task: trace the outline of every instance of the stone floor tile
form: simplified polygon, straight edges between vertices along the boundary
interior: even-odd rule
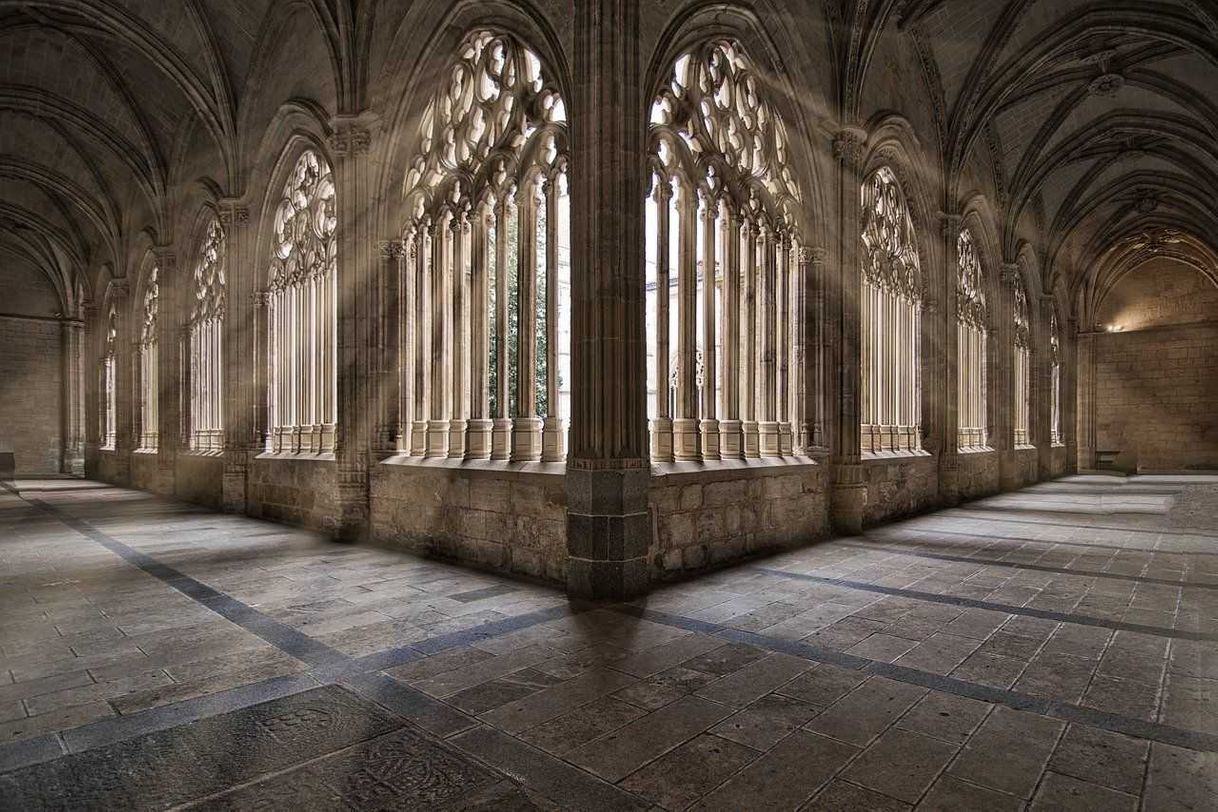
[[[1149,742],[1109,731],[1071,723],[1048,764],[1051,771],[1135,795],[1140,794],[1149,748]]]
[[[819,709],[807,703],[776,693],[765,696],[716,725],[711,731],[717,735],[761,751],[767,750],[778,741],[807,722],[818,713]]]
[[[513,653],[509,653],[467,664],[412,683],[413,687],[437,698],[445,698],[471,687],[539,663],[554,656],[554,650],[544,646],[530,646]]]
[[[1096,674],[1082,700],[1083,705],[1131,718],[1153,721],[1157,718],[1160,694],[1159,686],[1125,679],[1119,679]]]
[[[966,636],[960,636],[944,632],[932,635],[895,660],[895,664],[944,675],[949,673],[981,646],[982,640]]]
[[[617,670],[638,677],[646,677],[665,670],[718,648],[724,644],[721,639],[702,634],[692,633],[685,636],[640,652],[633,653],[614,661],[613,667]]]
[[[882,621],[850,616],[804,638],[805,642],[824,648],[836,651],[844,651],[874,633],[882,630],[888,625]]]
[[[733,672],[767,655],[766,651],[757,647],[744,644],[732,643],[723,645],[706,653],[691,658],[680,664],[686,669],[722,676]]]
[[[1169,674],[1166,682],[1160,717],[1167,724],[1208,733],[1218,734],[1218,680],[1197,678],[1173,674]]]
[[[699,810],[787,810],[797,807],[807,800],[839,770],[859,750],[853,746],[798,729],[779,742],[768,752],[733,776],[692,808]]]
[[[1064,726],[1060,721],[999,706],[989,715],[948,770],[955,777],[1025,798],[1031,798]]]
[[[1052,654],[1043,650],[1025,669],[1012,687],[1016,691],[1072,703],[1078,703],[1089,686],[1097,661],[1065,654]]]
[[[638,682],[614,693],[614,697],[642,709],[655,710],[691,693],[674,684],[658,681],[653,679]]]
[[[816,665],[813,669],[798,676],[778,689],[779,693],[804,701],[812,705],[822,708],[828,707],[866,680],[866,675],[856,671],[829,664]]]
[[[961,780],[945,772],[935,783],[916,807],[917,812],[990,812],[1017,812],[1025,808],[1025,804],[1020,798],[985,787]]]
[[[714,735],[702,734],[688,741],[633,773],[621,782],[620,786],[666,809],[675,810],[684,809],[720,784],[729,776],[754,760],[760,755],[758,751]]]
[[[860,746],[864,745],[887,728],[927,693],[927,689],[879,677],[871,677],[863,684],[805,725],[806,729]]]
[[[733,707],[742,707],[771,692],[810,668],[812,664],[800,658],[784,654],[774,653],[754,662],[703,687],[696,692],[698,696]]]
[[[987,654],[979,650],[970,655],[963,663],[951,672],[950,676],[970,682],[995,688],[1006,689],[1012,685],[1027,665],[1023,661]]]
[[[720,705],[690,695],[642,717],[611,733],[590,742],[569,755],[570,761],[609,781],[616,782],[649,762],[709,728],[730,714],[730,710]]]
[[[579,676],[516,701],[509,702],[481,715],[483,721],[510,733],[520,732],[558,717],[569,711],[591,702],[635,682],[634,678],[616,671],[596,669],[586,672]]]
[[[101,719],[114,716],[115,712],[108,702],[96,701],[86,704],[55,709],[38,715],[0,723],[0,743],[14,742],[45,734],[77,727]]]
[[[477,715],[498,707],[509,702],[516,701],[560,682],[557,678],[531,668],[525,668],[500,678],[485,682],[462,691],[447,698],[448,703],[468,714]]]
[[[1133,812],[1138,809],[1138,798],[1133,795],[1128,795],[1106,787],[1085,782],[1073,777],[1050,772],[1045,775],[1032,803],[1031,810],[1078,810],[1078,812]]]
[[[983,702],[938,691],[931,691],[897,722],[897,727],[916,732],[956,744],[963,744],[982,722],[993,706]]]
[[[912,808],[910,805],[869,789],[834,778],[810,801],[799,809],[808,812],[903,812]]]
[[[611,732],[646,714],[645,709],[613,697],[604,697],[519,734],[521,739],[552,754],[563,755],[581,746],[587,742]]]
[[[1218,797],[1218,752],[1200,752],[1154,742],[1150,747],[1150,760],[1143,797],[1143,802],[1145,810],[1212,810],[1214,798]]]
[[[495,656],[490,653],[476,648],[458,647],[440,652],[434,655],[385,670],[389,675],[413,685],[421,681],[449,671],[458,670]]]
[[[986,654],[1019,660],[1026,663],[1032,659],[1042,646],[1044,641],[1036,638],[1011,633],[1006,631],[1010,624],[1009,623],[992,635],[982,644],[979,651]]]
[[[910,803],[918,801],[955,754],[959,746],[896,728],[892,728],[885,732],[841,773],[842,778]]]
[[[877,633],[872,635],[846,650],[848,654],[882,662],[890,663],[906,653],[917,645],[917,641],[895,636],[885,633]]]

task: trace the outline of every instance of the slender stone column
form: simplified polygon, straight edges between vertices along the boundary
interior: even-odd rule
[[[1070,400],[1073,407],[1073,419],[1069,424],[1068,447],[1073,439],[1077,469],[1091,469],[1095,468],[1096,442],[1096,395],[1095,350],[1096,332],[1077,332],[1077,320],[1071,319],[1071,334],[1076,337],[1074,357],[1075,361],[1070,377],[1073,391]]]
[[[796,312],[799,317],[804,344],[801,438],[804,453],[822,456],[827,452],[824,419],[826,412],[825,398],[826,308],[826,249],[818,247],[804,247],[799,252],[799,273],[805,294],[801,304],[797,304]]]
[[[451,320],[451,415],[449,424],[448,457],[456,459],[464,458],[466,450],[466,435],[468,408],[467,379],[468,364],[467,339],[469,335],[469,326],[467,302],[469,297],[470,275],[468,263],[470,228],[467,214],[463,210],[452,221]]]
[[[791,378],[792,370],[791,353],[793,344],[790,317],[791,309],[791,288],[794,275],[792,271],[792,247],[789,235],[782,233],[779,237],[777,263],[777,286],[775,294],[777,305],[776,327],[777,331],[777,353],[776,357],[777,389],[778,453],[784,457],[793,454],[792,407],[792,393]]]
[[[403,323],[401,278],[404,250],[402,240],[389,240],[376,243],[380,260],[378,282],[376,289],[374,352],[377,363],[377,389],[375,396],[379,409],[375,443],[375,457],[382,460],[398,452],[402,432],[402,419],[401,414],[402,392],[400,371],[402,364],[402,336],[399,326]]]
[[[410,456],[422,457],[426,454],[428,435],[428,421],[430,402],[430,376],[432,360],[430,319],[431,315],[429,268],[429,259],[431,255],[430,228],[426,225],[421,225],[416,231],[410,248],[413,271],[411,278],[413,297],[413,344],[414,374],[410,405],[412,423],[411,427]]]
[[[335,160],[334,171],[339,228],[338,232],[337,369],[338,392],[335,449],[338,485],[338,514],[335,530],[337,538],[353,541],[366,537],[368,529],[368,497],[370,466],[375,462],[372,452],[376,427],[375,406],[370,395],[376,388],[372,328],[377,316],[372,310],[375,302],[374,290],[378,277],[378,261],[372,231],[372,214],[376,209],[369,158],[375,120],[371,115],[354,116],[346,115],[335,118],[330,144]]]
[[[102,335],[105,328],[97,307],[89,299],[80,305],[83,323],[82,348],[82,396],[84,415],[82,433],[85,476],[96,475],[97,454],[101,441],[101,417],[100,366]]]
[[[470,252],[471,275],[470,321],[471,329],[470,345],[471,351],[470,387],[471,391],[470,418],[468,423],[466,459],[490,459],[493,423],[490,418],[488,381],[489,341],[489,314],[488,259],[490,255],[488,220],[491,216],[484,208],[479,210],[472,219]]]
[[[497,225],[496,229],[495,260],[496,275],[495,282],[495,307],[496,409],[493,419],[491,460],[507,460],[511,458],[512,421],[510,417],[509,404],[510,391],[508,370],[509,366],[508,326],[509,322],[508,258],[510,248],[507,224],[516,216],[513,195],[509,191],[499,203],[496,210]]]
[[[723,201],[721,205],[720,238],[722,242],[723,283],[722,370],[723,419],[720,423],[721,439],[721,458],[726,459],[741,459],[744,455],[743,425],[741,419],[741,373],[740,369],[741,349],[741,246],[739,218],[731,201]]]
[[[678,245],[678,300],[677,413],[673,424],[675,460],[692,461],[700,459],[698,420],[697,349],[697,268],[696,249],[697,227],[697,192],[686,185],[679,188]]]
[[[546,265],[545,270],[546,286],[545,307],[547,411],[543,422],[541,459],[545,462],[558,462],[564,458],[564,432],[559,390],[559,348],[558,344],[559,292],[558,266],[559,262],[559,243],[558,238],[562,228],[562,208],[559,204],[560,192],[560,176],[554,176],[545,181],[543,188],[546,211]]]
[[[184,309],[190,288],[189,279],[182,279],[176,256],[171,246],[156,246],[153,251],[159,272],[158,282],[160,290],[157,321],[159,402],[158,421],[158,491],[165,494],[174,494],[176,486],[176,459],[183,437],[181,430],[181,408],[183,388],[179,348],[179,336],[189,314]]]
[[[703,250],[702,273],[703,355],[702,411],[699,425],[702,460],[715,461],[721,459],[719,423],[717,419],[717,363],[716,342],[718,338],[717,315],[717,291],[718,263],[716,252],[718,237],[718,209],[715,200],[705,195],[701,211]]]
[[[745,458],[756,458],[760,456],[759,418],[759,399],[758,304],[760,273],[758,261],[758,229],[752,224],[746,222],[743,226],[742,250],[743,254],[741,266],[742,282],[741,366],[742,416],[743,453]]]
[[[933,309],[927,308],[925,335],[930,336],[930,366],[922,367],[933,375],[928,407],[930,424],[924,431],[927,450],[938,451],[940,501],[943,506],[954,506],[960,503],[959,433],[960,419],[959,386],[958,267],[959,257],[958,248],[962,217],[954,212],[939,212],[943,262],[937,290],[932,287],[935,303]]]
[[[1052,363],[1050,345],[1050,327],[1054,301],[1051,294],[1042,294],[1039,298],[1039,307],[1032,315],[1031,399],[1030,414],[1032,443],[1036,446],[1038,464],[1037,477],[1039,481],[1052,478]]]
[[[1020,478],[1015,449],[1014,418],[1016,399],[1024,397],[1026,393],[1017,391],[1014,370],[1015,338],[1014,321],[1015,289],[1020,283],[1020,269],[1017,263],[1003,263],[1001,270],[999,291],[991,310],[991,331],[987,339],[987,351],[989,364],[994,373],[987,382],[987,405],[990,418],[990,445],[1000,452],[1000,486],[1003,491],[1018,488]]]
[[[767,228],[762,230],[760,237],[761,262],[760,287],[758,298],[760,369],[760,390],[761,419],[758,425],[760,455],[767,457],[778,456],[780,451],[779,428],[777,417],[777,358],[776,353],[777,319],[777,235]]]
[[[62,441],[60,469],[62,473],[78,476],[84,475],[84,440],[82,384],[82,343],[84,322],[78,318],[67,318],[61,321],[62,419]]]
[[[666,178],[656,177],[653,195],[657,206],[656,288],[656,348],[654,385],[656,392],[655,418],[651,422],[651,454],[653,461],[668,462],[674,459],[673,419],[670,409],[670,362],[671,352],[670,341],[670,303],[671,281],[670,254],[670,230],[672,191],[671,182]]]
[[[128,339],[133,333],[129,301],[129,285],[126,279],[111,281],[111,302],[115,308],[117,332],[115,347],[114,374],[115,438],[113,454],[116,485],[130,486],[130,456],[135,446],[134,425],[135,395],[138,385],[132,342]]]
[[[513,421],[512,440],[512,460],[518,462],[533,462],[541,459],[541,433],[543,422],[537,415],[536,389],[537,348],[536,343],[537,283],[537,233],[538,200],[536,190],[528,185],[521,200],[518,235],[517,362],[517,387],[516,416]]]
[[[651,529],[648,511],[649,478],[646,393],[644,223],[646,106],[643,102],[639,0],[589,0],[575,4],[574,28],[572,198],[572,345],[573,403],[567,483],[568,591],[577,596],[620,599],[643,591],[648,584]]]
[[[429,414],[426,451],[426,457],[446,457],[448,440],[447,379],[451,369],[449,357],[451,332],[448,323],[451,312],[451,288],[449,268],[450,253],[449,248],[450,231],[449,221],[446,217],[431,227],[429,275],[430,287],[430,357]]]
[[[838,268],[830,277],[831,286],[827,291],[827,329],[832,332],[824,366],[827,371],[827,402],[834,411],[830,433],[831,469],[830,518],[837,532],[847,534],[861,533],[867,500],[867,489],[861,464],[859,390],[861,381],[860,360],[859,304],[861,284],[858,248],[860,241],[860,168],[867,135],[864,130],[850,127],[840,130],[833,139],[833,151],[838,171]]]

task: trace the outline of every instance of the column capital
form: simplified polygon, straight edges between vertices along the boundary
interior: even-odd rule
[[[940,211],[936,216],[939,221],[942,235],[949,240],[956,240],[960,235],[963,218],[960,214]]]
[[[344,158],[350,155],[358,155],[367,154],[371,148],[374,136],[379,129],[379,117],[369,111],[354,115],[338,115],[331,120],[332,133],[327,140],[330,148],[335,157]]]
[[[122,300],[129,296],[130,290],[129,280],[125,278],[115,278],[108,281],[106,292],[113,299]]]
[[[827,255],[827,250],[820,247],[801,246],[799,250],[799,260],[801,263],[822,264],[826,261]]]
[[[834,158],[851,168],[857,169],[861,164],[868,135],[867,131],[860,127],[843,127],[835,132],[832,137],[832,153]]]
[[[1018,263],[1002,263],[1000,271],[1000,280],[1005,288],[1013,289],[1020,279],[1020,269]]]
[[[376,242],[376,247],[382,260],[389,262],[399,259],[403,256],[405,249],[404,244],[402,240],[383,240]]]
[[[247,225],[249,220],[249,208],[241,198],[227,197],[217,201],[218,215],[220,222],[226,227]]]

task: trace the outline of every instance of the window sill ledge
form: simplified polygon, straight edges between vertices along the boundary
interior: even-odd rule
[[[1037,450],[1037,446],[1030,444],[1017,444],[1014,448],[1015,451],[1033,451]]]
[[[193,457],[198,458],[221,458],[224,454],[224,449],[212,449],[208,450],[196,449],[183,449],[178,452],[179,456]]]
[[[861,460],[864,464],[871,463],[879,463],[929,458],[934,456],[928,451],[920,449],[916,450],[899,450],[862,452]]]
[[[516,475],[538,475],[552,477],[566,475],[566,462],[515,462],[508,460],[497,460],[436,457],[422,457],[405,454],[396,454],[380,461],[378,465],[411,469],[460,472],[462,474],[483,474],[491,476]]]
[[[963,455],[978,454],[993,453],[995,449],[989,446],[971,446],[969,447],[959,448],[957,451],[958,454]]]
[[[720,475],[724,478],[731,478],[740,474],[775,475],[790,472],[794,469],[802,469],[820,467],[823,463],[813,456],[789,455],[784,457],[767,457],[702,461],[674,461],[652,462],[650,466],[652,479],[664,479],[672,477],[688,477],[695,478]]]
[[[159,449],[153,448],[137,448],[132,451],[133,455],[148,456],[157,456],[159,453]]]
[[[335,462],[336,458],[333,452],[312,453],[310,452],[263,452],[255,455],[254,459],[259,460],[276,460],[310,462]]]

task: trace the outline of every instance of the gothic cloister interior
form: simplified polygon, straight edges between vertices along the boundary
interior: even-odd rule
[[[1199,0],[0,0],[0,809],[1212,809],[1218,796],[1218,139],[1218,6]]]

